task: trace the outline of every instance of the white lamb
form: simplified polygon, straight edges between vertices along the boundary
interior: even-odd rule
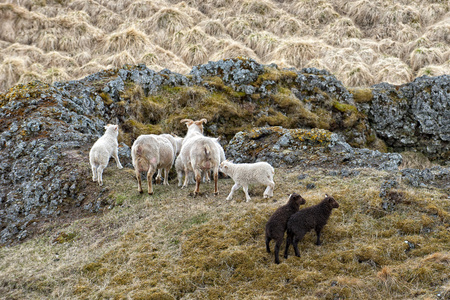
[[[248,193],[248,185],[251,184],[259,183],[267,186],[263,194],[264,198],[273,197],[273,192],[275,185],[273,179],[274,173],[274,169],[271,165],[266,162],[247,163],[239,164],[235,164],[230,161],[224,160],[220,165],[220,171],[225,174],[229,176],[233,179],[235,183],[232,188],[230,193],[226,199],[231,200],[235,191],[242,185],[246,198],[246,203],[251,199]]]
[[[94,144],[91,149],[89,154],[89,158],[93,176],[92,178],[94,182],[98,181],[99,185],[101,186],[103,185],[102,176],[103,171],[107,166],[111,157],[111,156],[115,159],[118,169],[122,169],[123,168],[119,160],[118,155],[118,142],[117,138],[119,132],[118,125],[109,124],[104,127],[106,130],[103,136],[98,139]]]
[[[157,169],[161,168],[165,170],[164,183],[168,185],[168,173],[174,161],[174,151],[171,143],[165,138],[164,138],[149,134],[151,135],[140,135],[134,142],[131,149],[132,162],[135,169],[135,173],[138,183],[138,192],[143,193],[140,172],[147,172],[148,194],[153,195],[152,178]]]

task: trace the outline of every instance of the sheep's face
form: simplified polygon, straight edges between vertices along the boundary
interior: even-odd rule
[[[339,208],[339,205],[333,197],[326,195],[326,198],[330,207],[333,208]]]
[[[191,126],[195,126],[199,128],[198,129],[203,135],[203,123],[207,124],[207,119],[203,118],[203,119],[195,121],[194,121],[190,119],[184,119],[179,122],[184,123],[185,123],[188,128],[188,131]]]
[[[108,124],[104,126],[105,130],[108,132],[114,133],[116,137],[117,136],[118,136],[119,131],[118,129],[118,125]]]
[[[305,204],[306,202],[306,200],[300,195],[296,193],[294,193],[290,195],[290,200],[292,200],[296,202],[299,206]]]
[[[228,168],[229,170],[229,163],[228,161],[224,161],[220,163],[219,167],[219,171],[227,175],[228,175],[229,171]]]

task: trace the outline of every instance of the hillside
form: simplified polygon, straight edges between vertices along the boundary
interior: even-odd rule
[[[427,299],[450,299],[450,7],[447,0],[404,1],[220,0],[192,1],[163,0],[117,1],[94,0],[0,0],[0,299]],[[230,202],[225,200],[234,181],[220,175],[218,196],[213,195],[213,183],[201,183],[199,196],[193,197],[194,186],[178,189],[175,171],[169,174],[170,186],[154,185],[154,195],[139,194],[131,160],[131,144],[140,134],[187,134],[181,119],[207,119],[204,135],[218,138],[228,158],[238,162],[268,161],[275,169],[274,198],[263,199],[264,186],[252,185],[249,190],[252,200],[246,203],[241,189]],[[273,255],[265,252],[264,227],[271,214],[285,202],[292,191],[304,196],[307,207],[317,203],[328,193],[339,202],[322,234],[322,246],[314,245],[315,233],[310,231],[299,244],[301,257],[294,257],[292,247],[288,258],[275,265]],[[112,160],[104,173],[104,187],[93,182],[88,160],[90,147],[102,134],[107,123],[119,124],[119,156],[124,168],[119,171]]]
[[[309,299],[392,298],[446,299],[449,295],[450,187],[448,123],[449,76],[423,77],[401,86],[382,84],[369,88],[348,89],[325,69],[281,69],[274,65],[261,65],[250,59],[232,58],[194,67],[187,76],[165,70],[157,73],[143,65],[130,65],[93,74],[81,80],[48,84],[38,81],[17,85],[0,95],[0,223],[0,293],[9,299],[63,298],[172,299],[236,298],[251,299],[288,297]],[[174,173],[170,175],[171,186],[155,186],[154,196],[138,193],[130,159],[130,146],[138,134],[172,132],[184,136],[186,128],[178,121],[187,117],[208,119],[205,135],[220,137],[228,157],[240,162],[267,161],[276,167],[274,198],[261,198],[264,186],[250,187],[251,202],[243,202],[243,192],[239,191],[232,202],[224,200],[233,183],[228,177],[219,179],[219,197],[212,196],[212,184],[202,184],[199,197],[192,198],[192,189],[177,189]],[[290,192],[300,193],[307,201],[307,206],[317,203],[326,194],[333,195],[340,204],[323,233],[323,246],[315,246],[312,232],[300,243],[301,258],[291,256],[279,265],[273,264],[273,257],[265,252],[264,225],[271,213],[284,202]],[[119,171],[111,162],[104,175],[105,186],[100,187],[92,181],[87,156],[91,145],[103,132],[105,123],[120,124],[119,155],[125,168]]]
[[[328,70],[347,86],[368,86],[382,82],[394,84],[403,84],[423,75],[437,76],[450,73],[450,15],[448,1],[424,0],[405,1],[369,0],[346,1],[328,0],[313,1],[229,0],[191,1],[147,0],[133,1],[81,0],[15,1],[1,0],[0,5],[0,91],[5,91],[15,84],[37,79],[50,83],[55,81],[77,79],[102,70],[129,64],[143,63],[157,72],[165,68],[185,75],[193,66],[236,56],[246,56],[264,64],[275,63],[281,67],[294,67],[298,69],[309,67]]]

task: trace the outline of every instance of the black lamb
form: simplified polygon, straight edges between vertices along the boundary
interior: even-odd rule
[[[267,252],[270,253],[270,249],[269,244],[272,239],[276,241],[275,248],[275,263],[278,264],[280,263],[279,258],[279,251],[280,247],[283,242],[284,234],[286,230],[288,220],[291,216],[299,210],[299,206],[306,203],[305,199],[303,199],[298,193],[294,193],[289,196],[288,203],[280,207],[275,211],[269,219],[266,225],[265,231],[266,235],[265,239]]]
[[[290,244],[293,244],[296,257],[301,257],[298,248],[298,242],[303,239],[304,235],[308,232],[313,229],[316,231],[317,237],[316,245],[320,245],[320,234],[322,229],[326,224],[331,214],[333,208],[337,208],[340,206],[333,197],[326,195],[325,199],[318,204],[301,210],[292,215],[287,222],[287,232],[286,245],[284,257],[288,258],[288,251]]]

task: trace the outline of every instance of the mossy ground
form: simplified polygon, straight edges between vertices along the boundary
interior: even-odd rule
[[[450,207],[447,192],[432,188],[412,188],[401,183],[394,192],[400,197],[390,199],[394,204],[388,212],[381,208],[380,187],[385,180],[392,179],[392,174],[361,168],[359,175],[350,177],[330,176],[327,170],[276,169],[274,198],[262,199],[263,186],[250,187],[251,202],[245,202],[242,190],[236,193],[232,201],[225,200],[233,183],[231,178],[220,178],[219,183],[219,196],[213,196],[213,184],[201,184],[199,197],[192,197],[193,186],[183,190],[176,187],[176,179],[172,178],[170,186],[155,185],[153,196],[138,193],[132,169],[117,170],[112,164],[104,172],[104,196],[116,204],[101,213],[59,225],[49,223],[43,233],[21,244],[0,249],[0,294],[9,299],[39,298],[120,299],[130,298],[135,299],[279,299],[284,298],[323,299],[403,299],[407,298],[430,299],[443,299],[450,295],[449,279],[450,247]],[[333,212],[322,236],[322,246],[315,246],[315,233],[308,233],[299,245],[301,258],[294,257],[292,247],[288,259],[281,258],[281,264],[275,265],[273,255],[266,254],[264,242],[264,226],[271,213],[287,201],[287,192],[299,192],[307,201],[306,206],[313,205],[322,199],[325,193],[332,194],[341,206]],[[307,183],[314,183],[315,189],[306,189]],[[308,175],[302,181],[297,177],[302,174]],[[101,189],[93,183],[88,183],[94,188]]]

